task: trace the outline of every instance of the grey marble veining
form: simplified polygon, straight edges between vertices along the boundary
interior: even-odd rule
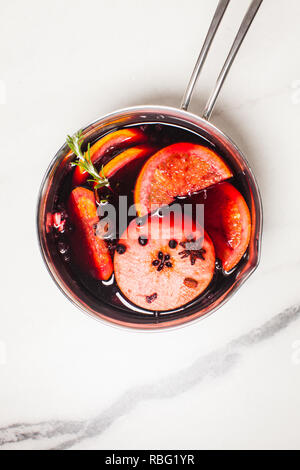
[[[289,327],[300,318],[300,304],[289,308],[276,315],[269,321],[230,342],[223,348],[214,351],[206,356],[200,356],[188,367],[158,382],[137,387],[130,389],[92,420],[72,421],[49,421],[37,423],[18,423],[0,428],[0,446],[4,448],[11,444],[15,444],[14,448],[22,447],[23,441],[42,441],[47,449],[67,449],[82,441],[102,434],[120,417],[131,412],[138,403],[144,400],[159,399],[159,400],[174,397],[189,390],[200,383],[206,378],[214,379],[230,372],[240,360],[241,356],[248,353],[249,349],[261,342],[271,340],[274,336],[279,334],[285,329]]]

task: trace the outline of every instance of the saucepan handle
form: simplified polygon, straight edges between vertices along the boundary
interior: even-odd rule
[[[239,49],[254,18],[263,0],[252,0],[252,1],[244,17],[240,27],[227,57],[204,109],[203,116],[204,119],[209,120],[213,109],[223,84],[232,64]],[[200,73],[213,40],[230,0],[219,0],[219,2],[200,53],[186,90],[182,100],[181,108],[185,110],[188,108],[193,90]]]

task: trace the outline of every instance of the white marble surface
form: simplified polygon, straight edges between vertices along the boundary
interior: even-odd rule
[[[151,334],[112,328],[88,318],[68,302],[49,277],[39,253],[35,231],[36,200],[41,178],[50,160],[67,135],[101,115],[121,107],[138,104],[159,104],[178,105],[217,2],[205,0],[135,0],[63,0],[16,0],[8,2],[1,0],[0,30],[1,238],[0,397],[0,449],[124,449],[300,448],[300,249],[300,205],[299,188],[300,154],[299,126],[300,122],[299,0],[265,0],[240,51],[219,99],[212,121],[233,138],[247,156],[256,174],[262,193],[264,208],[264,235],[261,265],[235,297],[219,311],[205,320],[181,329]],[[210,53],[191,107],[194,112],[200,111],[249,1],[232,0]]]

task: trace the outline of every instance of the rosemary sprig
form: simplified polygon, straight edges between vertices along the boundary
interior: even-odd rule
[[[69,147],[75,154],[79,159],[71,164],[78,166],[85,171],[89,173],[92,178],[87,180],[91,182],[96,183],[94,189],[98,189],[104,187],[109,187],[109,181],[104,174],[103,169],[103,165],[99,173],[96,169],[91,160],[90,149],[90,142],[88,145],[87,150],[84,154],[81,149],[84,138],[82,135],[82,131],[78,131],[80,132],[75,133],[72,137],[68,135],[66,141]]]

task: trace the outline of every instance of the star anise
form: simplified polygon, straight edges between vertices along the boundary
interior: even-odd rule
[[[197,242],[195,238],[194,239],[190,239],[184,242],[180,242],[179,244],[185,249],[177,254],[181,255],[181,259],[187,258],[190,257],[191,266],[192,265],[194,265],[197,259],[205,260],[204,253],[205,255],[206,251],[204,248],[200,248],[201,244],[200,245],[200,240],[197,240]]]

